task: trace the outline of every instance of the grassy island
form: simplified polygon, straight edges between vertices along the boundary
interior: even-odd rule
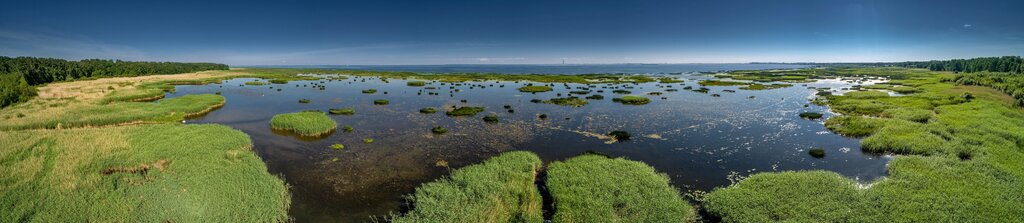
[[[547,86],[541,86],[531,85],[529,86],[524,86],[517,89],[521,92],[528,92],[532,93],[539,92],[546,92],[554,90],[551,87]]]
[[[650,103],[651,101],[650,99],[642,96],[629,95],[618,98],[613,98],[612,101],[624,104],[631,105],[642,105]]]
[[[293,132],[302,136],[320,136],[331,133],[337,126],[336,122],[322,112],[313,112],[305,111],[293,113],[281,114],[273,116],[270,122],[272,128],[276,130],[283,130]]]
[[[447,111],[445,115],[452,116],[472,116],[476,115],[476,114],[484,111],[484,107],[471,107],[467,106],[465,107],[460,107],[455,109],[451,111]]]

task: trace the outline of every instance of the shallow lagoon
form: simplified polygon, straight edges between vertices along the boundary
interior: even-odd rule
[[[730,178],[766,171],[826,169],[866,182],[885,175],[886,157],[860,152],[859,140],[832,134],[820,123],[831,115],[825,107],[810,104],[808,100],[818,91],[807,87],[839,89],[853,84],[837,80],[826,80],[773,90],[739,90],[739,86],[710,86],[707,94],[682,89],[686,86],[700,88],[697,82],[705,76],[671,75],[687,81],[682,83],[592,84],[589,91],[605,96],[580,107],[530,102],[568,96],[570,91],[579,91],[588,85],[554,83],[554,92],[525,93],[515,90],[528,83],[497,81],[454,83],[428,82],[425,87],[406,86],[407,80],[353,77],[343,80],[293,81],[288,83],[253,86],[243,84],[257,79],[239,78],[216,84],[177,87],[177,92],[167,96],[220,92],[227,100],[226,106],[187,123],[220,123],[242,130],[252,137],[255,150],[267,164],[271,173],[280,174],[292,186],[293,202],[291,213],[297,221],[332,221],[358,222],[404,209],[402,196],[412,192],[417,185],[445,176],[449,169],[479,162],[502,151],[531,150],[547,162],[565,159],[590,150],[645,162],[670,176],[674,185],[684,191],[697,190],[707,191],[730,183]],[[341,126],[353,126],[353,132],[337,131],[321,139],[302,138],[269,129],[269,120],[274,114],[345,107],[355,108],[355,115],[330,115]],[[612,98],[624,96],[612,90],[626,90],[653,100],[647,105],[628,105],[612,102]],[[487,110],[473,117],[448,117],[443,112],[453,106],[482,106]],[[624,130],[632,135],[631,140],[614,142],[602,135],[615,130]],[[825,113],[821,120],[800,119],[797,114],[807,111]],[[824,148],[826,157],[819,159],[807,154],[814,147]],[[499,123],[486,123],[481,119],[490,113],[499,117]],[[449,132],[440,135],[430,132],[434,126],[445,126]],[[438,113],[426,114],[418,112],[423,107],[437,107]],[[376,99],[389,99],[389,105],[373,105]],[[336,142],[345,145],[341,151],[330,148]],[[366,89],[378,89],[374,94],[361,93]],[[299,103],[299,99],[309,99],[311,103]],[[504,109],[510,104],[513,114]],[[649,91],[663,94],[648,95]],[[546,113],[547,119],[537,118]]]

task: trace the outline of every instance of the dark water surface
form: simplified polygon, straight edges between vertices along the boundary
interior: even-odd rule
[[[463,64],[441,65],[320,65],[268,66],[282,68],[310,68],[352,70],[395,71],[440,73],[491,73],[514,74],[581,74],[604,73],[645,74],[690,73],[736,70],[790,69],[809,67],[805,65],[781,64],[721,63],[723,64]]]
[[[292,215],[299,222],[363,222],[401,209],[404,196],[420,184],[446,175],[450,169],[476,163],[503,151],[528,150],[537,153],[547,162],[566,159],[589,150],[645,162],[670,176],[673,184],[683,190],[708,190],[728,185],[730,176],[745,176],[760,172],[819,169],[835,171],[864,183],[884,175],[888,157],[861,153],[857,139],[843,137],[826,131],[821,121],[801,119],[798,114],[805,111],[828,113],[826,107],[808,105],[815,91],[799,84],[788,88],[758,91],[740,90],[736,87],[712,87],[708,94],[681,89],[685,86],[699,87],[696,82],[706,76],[672,75],[687,82],[671,84],[593,84],[591,90],[606,97],[578,108],[532,103],[531,99],[551,99],[586,86],[582,84],[555,84],[555,91],[533,94],[516,91],[526,82],[471,82],[456,86],[434,82],[426,84],[436,90],[406,86],[406,80],[390,79],[386,82],[374,77],[351,77],[345,80],[300,81],[260,86],[242,85],[252,78],[229,79],[217,85],[177,86],[177,93],[168,96],[221,92],[227,101],[224,107],[187,123],[223,123],[249,134],[254,142],[254,149],[266,163],[271,173],[280,175],[291,185],[293,196]],[[331,115],[339,124],[339,130],[321,140],[306,140],[270,131],[269,120],[274,114],[345,107],[355,107],[356,115]],[[614,103],[612,88],[629,90],[652,99],[650,104],[639,106]],[[452,106],[484,106],[486,111],[473,117],[448,117],[443,112]],[[624,130],[632,134],[632,140],[612,143],[601,135],[615,130]],[[837,80],[820,80],[807,86],[837,88],[853,84]],[[825,148],[827,155],[820,159],[809,156],[807,151],[815,147]],[[486,114],[496,114],[502,121],[490,124],[480,120]],[[436,135],[429,132],[433,126],[446,126],[448,134]],[[417,111],[425,107],[438,107],[438,114],[422,114]],[[391,100],[387,106],[372,105],[375,99]],[[378,89],[377,94],[362,94],[361,89]],[[341,151],[329,148],[334,143],[345,144]],[[354,132],[340,131],[345,124],[354,127]],[[298,99],[310,99],[312,103],[300,104]],[[515,113],[508,112],[503,105],[510,105]],[[366,138],[375,139],[372,144],[363,143]],[[650,92],[664,92],[659,96],[646,94]],[[548,119],[539,119],[538,114],[547,114]],[[325,85],[323,91],[313,84]],[[667,92],[674,87],[679,92]]]

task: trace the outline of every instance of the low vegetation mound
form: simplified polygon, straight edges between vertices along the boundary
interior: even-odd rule
[[[330,114],[341,115],[354,115],[356,112],[354,108],[332,108],[328,110]]]
[[[276,130],[283,130],[293,132],[302,136],[320,136],[331,133],[337,126],[336,122],[322,112],[303,111],[303,112],[280,114],[273,116],[270,122],[272,128]]]
[[[541,196],[535,184],[536,176],[542,166],[542,161],[533,153],[522,151],[505,152],[480,164],[467,166],[453,171],[450,176],[419,186],[409,200],[415,208],[403,215],[394,217],[391,222],[409,222],[543,222]]]
[[[624,222],[691,222],[696,215],[694,209],[680,195],[679,190],[669,185],[669,179],[666,175],[659,173],[652,167],[640,162],[618,158],[614,159],[599,155],[583,155],[560,162],[554,162],[549,165],[546,183],[553,199],[555,211],[552,222],[605,222],[609,221]]]
[[[407,86],[425,86],[426,84],[426,82],[424,81],[409,81],[408,83],[407,81]]]
[[[267,172],[265,164],[251,149],[252,143],[245,133],[220,125],[198,124],[190,125],[168,124],[99,128],[20,131],[0,131],[0,168],[4,173],[0,175],[0,206],[4,207],[0,214],[0,222],[283,222],[288,220],[288,211],[291,199],[286,186],[282,180]]]
[[[751,83],[745,82],[732,81],[714,80],[703,80],[698,82],[699,85],[704,86],[733,86],[748,85]]]
[[[651,101],[650,99],[642,96],[629,95],[618,98],[613,98],[612,101],[624,104],[631,105],[642,105],[650,103]]]
[[[87,103],[77,103],[62,107],[26,108],[15,106],[8,109],[16,109],[25,117],[11,118],[0,122],[0,130],[43,129],[104,126],[131,123],[146,123],[179,122],[188,117],[201,115],[220,107],[226,102],[223,96],[211,94],[199,94],[197,95],[187,95],[161,100],[155,103],[151,102],[117,102],[99,106]]]
[[[460,107],[455,109],[451,111],[447,111],[445,115],[452,116],[472,116],[476,115],[476,114],[484,111],[484,107],[474,107],[466,106],[464,107]]]
[[[756,84],[752,84],[745,86],[741,87],[738,89],[745,90],[767,90],[783,88],[791,87],[793,85],[789,84],[760,84],[754,83]]]
[[[547,100],[540,101],[543,103],[552,104],[554,104],[564,106],[577,107],[581,107],[589,103],[587,100],[579,98],[580,97],[567,97],[563,98],[554,98]]]
[[[529,86],[524,86],[517,89],[521,92],[546,92],[554,90],[552,88],[548,86],[543,86],[531,85]]]

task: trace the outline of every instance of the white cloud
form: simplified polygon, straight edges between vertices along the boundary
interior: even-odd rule
[[[970,28],[974,25],[970,24],[966,24],[962,25],[964,28]]]

